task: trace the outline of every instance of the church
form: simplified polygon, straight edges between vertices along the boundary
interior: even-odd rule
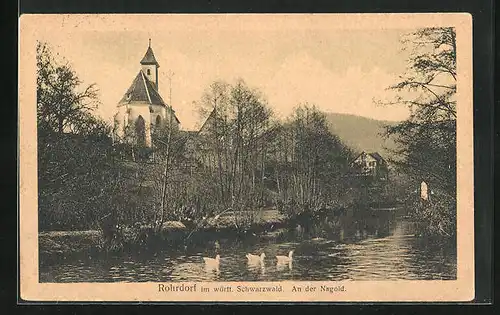
[[[152,147],[152,133],[157,129],[170,126],[178,131],[180,123],[171,105],[166,103],[161,96],[159,92],[159,81],[158,70],[160,66],[154,55],[151,45],[151,40],[149,40],[149,45],[145,54],[140,63],[141,67],[131,84],[117,105],[117,112],[114,117],[114,137],[116,141],[132,142],[138,146],[143,147]]]

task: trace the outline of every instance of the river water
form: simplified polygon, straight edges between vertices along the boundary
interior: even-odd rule
[[[268,281],[291,280],[301,281],[376,280],[439,280],[456,279],[456,252],[452,247],[436,245],[432,246],[414,235],[411,224],[402,218],[373,216],[370,222],[357,222],[348,229],[343,229],[334,237],[292,237],[278,241],[272,238],[255,242],[238,242],[221,240],[219,249],[220,259],[218,267],[209,267],[204,264],[203,257],[215,257],[215,251],[212,242],[207,242],[206,246],[186,252],[173,252],[166,249],[151,255],[127,255],[106,259],[77,258],[52,265],[40,265],[40,282],[134,282],[157,281]],[[246,253],[258,254],[265,253],[266,257],[263,264],[248,264]],[[291,249],[295,251],[290,263],[277,263],[276,255],[287,255]],[[312,234],[322,235],[316,231]]]

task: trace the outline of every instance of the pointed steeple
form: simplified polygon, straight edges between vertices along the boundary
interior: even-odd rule
[[[149,39],[149,45],[147,50],[143,58],[140,63],[143,65],[155,65],[159,68],[160,66],[155,57],[153,51],[151,47],[151,39]]]

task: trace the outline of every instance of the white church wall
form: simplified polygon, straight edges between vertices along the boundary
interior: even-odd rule
[[[125,106],[120,106],[117,108],[117,112],[114,118],[114,133],[116,140],[123,139],[124,137],[124,129],[128,123],[127,112],[126,114],[127,108],[127,106],[123,105]]]
[[[163,126],[166,118],[165,115],[164,107],[159,105],[151,105],[151,109],[153,110],[150,115],[151,115],[151,122],[156,125],[156,120],[158,116],[160,116],[161,122],[160,126]]]
[[[135,123],[141,115],[145,122],[145,136],[146,146],[151,147],[151,116],[149,107],[149,103],[133,103],[129,106],[128,117],[128,124],[133,128],[135,127]]]

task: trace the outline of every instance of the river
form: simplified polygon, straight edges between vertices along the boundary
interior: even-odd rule
[[[367,220],[355,220],[350,229],[342,229],[336,236],[302,237],[291,237],[279,240],[270,238],[252,242],[241,242],[225,240],[220,240],[220,262],[218,268],[206,267],[202,257],[215,257],[215,251],[212,242],[207,242],[206,246],[181,252],[173,252],[166,249],[151,255],[126,255],[105,259],[101,258],[83,257],[71,259],[56,264],[40,266],[40,282],[134,282],[157,281],[268,281],[291,280],[301,281],[376,280],[441,280],[456,279],[456,252],[452,246],[431,245],[414,235],[412,224],[401,217],[382,215],[373,215]],[[263,253],[267,254],[263,264],[247,264],[246,253],[258,254]],[[277,263],[275,255],[288,255],[290,249],[294,251],[291,263]],[[312,234],[322,235],[317,230]]]

